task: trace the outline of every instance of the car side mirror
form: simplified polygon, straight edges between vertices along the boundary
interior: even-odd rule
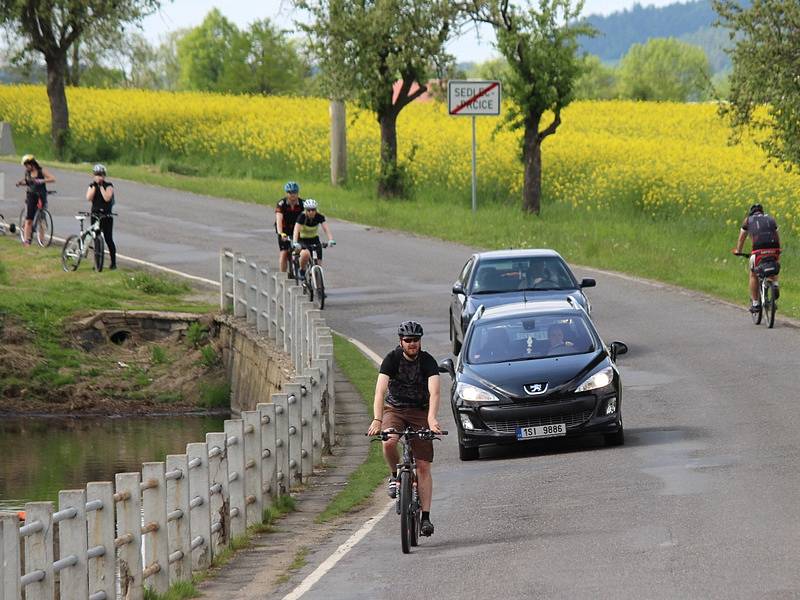
[[[581,280],[580,285],[581,288],[594,287],[596,286],[596,280],[592,278],[585,278]]]
[[[623,342],[619,341],[615,341],[610,344],[610,350],[611,360],[616,362],[617,357],[624,354],[628,353],[628,346]]]
[[[438,368],[440,373],[448,373],[453,380],[455,377],[455,370],[453,360],[449,358],[443,360],[439,363]]]
[[[457,294],[464,294],[464,288],[462,282],[456,282],[455,284],[454,282],[452,289],[452,293]]]

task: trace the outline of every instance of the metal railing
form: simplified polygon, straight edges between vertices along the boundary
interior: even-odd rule
[[[187,444],[185,454],[168,455],[164,462],[145,462],[141,472],[117,473],[114,482],[91,482],[84,489],[60,491],[57,512],[52,502],[26,503],[24,525],[16,512],[0,512],[0,600],[45,600],[62,599],[110,600],[120,595],[129,600],[143,600],[145,586],[161,594],[174,582],[191,579],[192,571],[202,570],[247,527],[262,522],[263,510],[293,487],[305,483],[321,460],[323,449],[334,441],[333,350],[331,333],[318,311],[300,297],[299,288],[284,276],[240,255],[224,249],[221,254],[221,306],[246,320],[291,355],[297,375],[267,402],[224,423],[224,432],[207,433],[205,442]]]

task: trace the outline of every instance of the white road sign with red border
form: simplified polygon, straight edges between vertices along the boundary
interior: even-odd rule
[[[500,81],[450,80],[448,84],[448,106],[450,115],[464,116],[499,115],[500,111],[501,91]]]

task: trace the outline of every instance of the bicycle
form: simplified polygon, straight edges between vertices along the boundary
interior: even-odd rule
[[[11,222],[6,222],[4,216],[0,213],[0,235],[5,235],[6,233],[15,234],[17,230],[15,223]]]
[[[315,303],[320,310],[324,309],[326,295],[323,270],[319,262],[316,247],[311,246],[306,248],[311,254],[310,267],[307,268],[303,277],[301,277],[300,261],[299,259],[301,248],[295,248],[290,257],[290,272],[289,276],[297,282],[303,289],[303,293],[308,295],[310,301]],[[331,245],[327,242],[320,242],[321,247],[326,248]]]
[[[61,259],[63,270],[68,272],[77,270],[81,260],[87,256],[89,248],[88,238],[91,238],[94,255],[94,269],[99,272],[103,270],[104,256],[104,243],[101,231],[101,219],[117,216],[115,212],[106,214],[85,212],[81,211],[74,218],[80,222],[80,234],[69,236],[64,242]],[[88,215],[97,219],[85,230],[84,221]]]
[[[53,220],[45,202],[39,197],[37,203],[37,210],[32,220],[31,239],[35,237],[37,242],[40,247],[48,247],[51,245],[54,231]],[[27,213],[27,207],[23,206],[19,216],[18,226],[20,238],[23,243],[26,242],[24,229]],[[56,194],[56,190],[48,191],[48,196]]]
[[[751,311],[752,319],[754,324],[759,325],[763,319],[768,328],[773,328],[777,308],[776,289],[776,283],[769,278],[778,274],[780,270],[780,266],[776,258],[767,256],[761,260],[756,268],[755,273],[758,280],[759,294],[760,305],[758,311]],[[735,255],[750,258],[750,253],[734,253]]]
[[[435,433],[429,429],[414,430],[407,426],[404,431],[400,432],[392,428],[383,431],[373,437],[373,441],[386,441],[390,435],[397,434],[403,443],[403,452],[401,462],[397,466],[398,488],[396,511],[400,515],[401,529],[401,542],[402,552],[406,554],[410,553],[410,548],[418,545],[420,532],[421,512],[421,503],[419,498],[416,465],[410,441],[414,438],[425,440],[439,440],[439,435],[448,435],[448,431],[443,431],[439,434]]]

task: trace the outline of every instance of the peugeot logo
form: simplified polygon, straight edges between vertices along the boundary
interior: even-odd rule
[[[532,396],[535,395],[539,395],[545,393],[548,387],[547,381],[542,383],[535,383],[522,386],[525,392],[525,393]]]

